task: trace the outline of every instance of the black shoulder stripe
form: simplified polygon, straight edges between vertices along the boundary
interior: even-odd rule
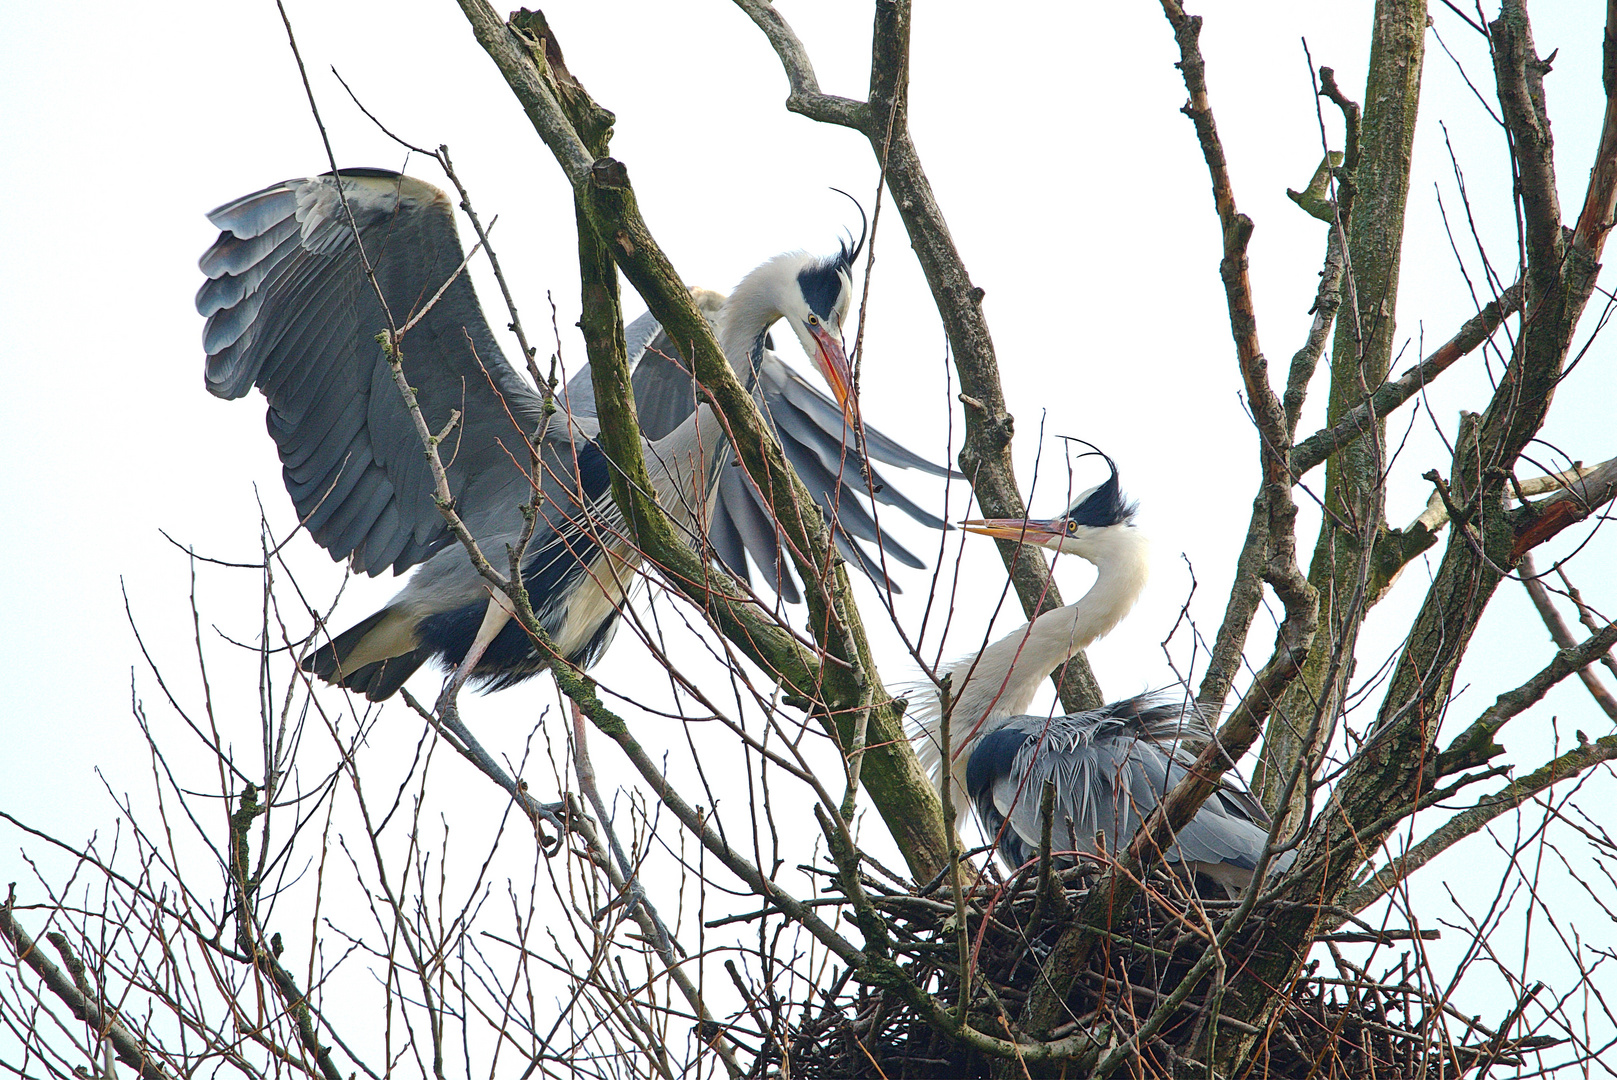
[[[579,483],[585,502],[593,504],[604,496],[609,497],[610,483],[610,462],[597,441],[589,441],[577,450],[577,466]]]
[[[1001,728],[979,738],[968,757],[966,778],[968,795],[976,802],[982,802],[995,782],[1010,775],[1017,754],[1030,736],[1026,733],[1012,728]]]

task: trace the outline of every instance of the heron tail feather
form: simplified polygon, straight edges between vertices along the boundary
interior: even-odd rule
[[[303,659],[300,666],[325,681],[364,694],[370,700],[379,701],[391,696],[433,653],[433,648],[418,644],[413,620],[389,606],[380,610],[336,636]]]

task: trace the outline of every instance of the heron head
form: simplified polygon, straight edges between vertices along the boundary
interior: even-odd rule
[[[843,341],[843,325],[852,303],[852,268],[866,238],[863,230],[857,243],[842,242],[837,253],[826,258],[796,251],[776,256],[754,269],[738,284],[727,300],[720,340],[733,363],[744,356],[752,360],[766,345],[767,330],[779,319],[787,321],[809,359],[821,373],[846,416],[853,417],[853,378]]]
[[[852,413],[852,373],[843,343],[843,325],[852,300],[851,266],[858,249],[843,244],[839,253],[828,258],[804,256],[782,303],[782,314],[798,338],[806,354],[822,374],[845,414]]]
[[[962,523],[962,528],[970,532],[1037,545],[1094,560],[1120,531],[1132,528],[1137,505],[1126,500],[1121,491],[1115,462],[1101,453],[1111,472],[1105,481],[1081,493],[1063,515],[1050,519],[973,519]]]

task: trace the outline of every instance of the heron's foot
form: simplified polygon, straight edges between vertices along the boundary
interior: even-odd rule
[[[458,695],[470,675],[469,666],[462,664],[446,681],[434,705],[434,712],[441,717],[455,716],[458,724]]]
[[[529,795],[526,782],[519,778],[513,778],[487,751],[460,718],[458,710],[458,692],[465,679],[458,672],[447,681],[434,707],[434,713],[441,728],[457,746],[458,751],[473,762],[479,769],[506,790],[533,825],[535,836],[545,857],[552,857],[561,851],[569,827],[566,819],[578,811],[564,799],[553,803],[543,803]],[[545,831],[546,824],[554,831],[553,835]]]
[[[533,826],[536,840],[539,844],[544,855],[548,858],[560,853],[570,827],[566,819],[577,812],[577,808],[564,799],[549,803],[538,802],[523,792],[518,799],[518,804],[528,816]],[[554,835],[547,834],[543,828],[546,823],[554,830]]]

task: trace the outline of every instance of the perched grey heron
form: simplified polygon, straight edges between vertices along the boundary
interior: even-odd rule
[[[305,669],[380,701],[431,658],[489,687],[504,687],[536,674],[549,663],[469,563],[432,500],[432,479],[417,435],[376,339],[378,330],[419,318],[403,339],[404,372],[432,432],[460,418],[440,447],[455,507],[496,567],[524,529],[521,512],[538,484],[542,497],[521,575],[541,623],[568,662],[587,667],[606,649],[638,564],[611,499],[609,463],[600,447],[589,373],[573,377],[548,416],[545,400],[507,361],[495,342],[464,267],[449,197],[431,184],[384,169],[353,169],[280,183],[227,203],[208,215],[223,232],[199,262],[207,277],[196,303],[205,318],[206,385],[217,397],[238,398],[257,385],[268,401],[267,426],[279,449],[287,491],[312,538],[359,573],[419,568],[387,605],[306,657]],[[847,534],[881,543],[899,561],[920,565],[872,523],[854,494],[869,466],[855,451],[844,417],[850,378],[842,342],[855,247],[832,257],[780,256],[747,276],[727,301],[707,301],[730,352],[812,493],[833,511],[844,552],[857,548]],[[779,537],[767,507],[727,459],[720,424],[698,400],[690,371],[651,320],[633,325],[634,388],[647,439],[647,460],[659,497],[680,527],[708,531],[725,565],[744,573],[749,552],[787,600],[790,579],[776,573]],[[820,394],[764,347],[769,328],[784,318],[842,401]],[[871,431],[868,453],[883,462],[948,474]],[[878,497],[933,526],[941,523],[882,485]],[[529,478],[529,437],[538,432],[540,475]]]
[[[857,453],[845,412],[850,378],[836,337],[834,362],[818,365],[839,401],[827,397],[774,353],[767,329],[776,297],[827,289],[825,277],[818,286],[801,282],[803,273],[825,264],[814,256],[794,252],[771,259],[746,276],[729,297],[710,290],[692,289],[699,308],[714,326],[720,344],[744,384],[750,388],[790,463],[835,524],[834,537],[842,556],[879,584],[885,579],[878,558],[855,540],[879,545],[880,551],[906,567],[921,568],[924,564],[877,522],[853,494],[868,494],[860,469],[868,473],[875,502],[893,507],[930,528],[947,528],[944,522],[907,498]],[[739,468],[720,469],[708,538],[721,562],[740,580],[750,582],[749,555],[767,586],[791,604],[802,599],[780,544],[779,530],[764,497]],[[665,437],[688,417],[697,390],[689,367],[649,311],[625,328],[641,434],[650,439]],[[867,458],[945,478],[960,475],[918,456],[868,424],[862,430]],[[567,382],[563,398],[574,415],[596,415],[593,385],[588,364]],[[836,314],[837,335],[852,292],[846,271],[863,240],[836,256],[842,267],[835,281],[841,295],[828,306]],[[808,356],[817,357],[820,346],[815,324],[789,316]]]
[[[1036,690],[1055,668],[1114,628],[1134,605],[1148,578],[1149,543],[1133,522],[1135,507],[1122,496],[1115,465],[1108,456],[1109,479],[1079,496],[1065,514],[1052,520],[996,519],[965,522],[967,531],[1034,544],[1083,558],[1096,566],[1096,583],[1077,602],[1044,614],[951,666],[950,762],[942,761],[942,703],[935,692],[922,695],[914,719],[923,727],[918,752],[939,787],[949,781],[960,825],[969,806],[1006,863],[1015,869],[1037,855],[1042,835],[1041,803],[1046,779],[1055,782],[1053,849],[1094,855],[1119,851],[1184,773],[1211,732],[1197,708],[1147,693],[1086,712],[1051,717],[1026,714]],[[1249,794],[1224,785],[1179,833],[1164,860],[1235,891],[1249,883],[1268,838],[1269,818]]]

